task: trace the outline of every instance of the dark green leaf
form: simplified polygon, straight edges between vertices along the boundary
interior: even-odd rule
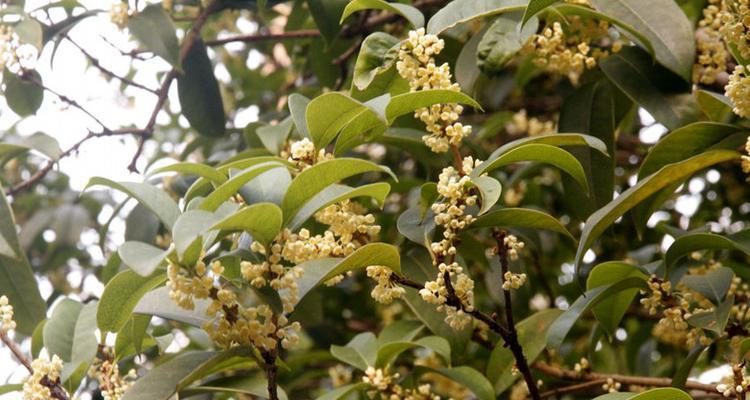
[[[561,224],[557,218],[538,210],[522,208],[502,208],[490,212],[478,218],[475,222],[470,225],[470,228],[494,227],[507,228],[520,228],[543,229],[553,231],[564,235],[575,241],[573,235]]]
[[[685,275],[680,282],[688,288],[696,291],[708,299],[716,305],[722,303],[732,283],[734,277],[734,273],[732,269],[727,267],[721,267],[704,275]]]
[[[5,85],[5,89],[4,93],[6,101],[11,110],[20,116],[24,117],[35,114],[41,105],[43,100],[44,94],[43,88],[34,82],[42,82],[42,79],[38,72],[34,71],[25,72],[30,76],[24,78],[20,77],[6,68],[3,73],[3,81]]]
[[[148,277],[143,277],[130,270],[126,270],[113,277],[106,286],[100,300],[99,306],[97,312],[97,322],[99,329],[103,332],[117,332],[126,324],[139,300],[149,291],[163,283],[167,277],[162,273],[156,273]]]
[[[617,328],[622,318],[635,297],[638,293],[638,289],[634,288],[621,291],[608,297],[599,302],[593,309],[593,313],[599,322],[609,335],[614,335]],[[631,277],[638,277],[645,280],[649,277],[635,266],[622,262],[613,261],[599,264],[590,271],[585,289],[590,290],[602,286],[609,285]]]
[[[190,48],[183,62],[183,72],[177,76],[178,95],[183,114],[195,130],[202,135],[210,137],[222,137],[225,132],[226,118],[221,94],[206,47],[201,40],[197,39]],[[157,3],[155,6],[161,8]]]
[[[152,4],[144,8],[140,13],[128,19],[128,27],[130,31],[146,49],[159,56],[171,64],[176,67],[180,67],[179,52],[179,46],[175,28],[170,17],[165,11],[161,4]]]
[[[433,15],[427,25],[426,31],[430,34],[439,34],[456,25],[462,23],[478,18],[514,11],[521,11],[525,9],[528,0],[454,0],[446,5]]]
[[[352,0],[345,8],[341,17],[340,23],[341,23],[352,14],[358,11],[372,9],[389,11],[396,14],[400,15],[409,21],[410,24],[416,29],[424,26],[424,16],[419,9],[405,4],[401,4],[396,2],[390,3],[383,0]]]

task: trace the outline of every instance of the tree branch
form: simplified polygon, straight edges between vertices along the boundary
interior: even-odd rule
[[[158,114],[167,100],[169,89],[173,81],[177,76],[177,70],[173,68],[165,77],[159,90],[157,100],[150,117],[144,129],[144,133],[141,137],[137,148],[127,168],[132,172],[138,172],[136,164],[138,159],[142,153],[145,143],[153,134]],[[186,35],[180,48],[178,59],[181,63],[192,47],[201,30],[207,21],[209,16],[217,7],[219,0],[211,0],[209,4],[203,9]]]
[[[34,373],[31,362],[23,353],[13,340],[9,338],[6,331],[0,329],[0,339],[9,349],[14,356],[27,370],[30,375]],[[50,390],[51,398],[58,400],[68,400],[69,398],[65,390],[63,389],[59,378],[55,381],[50,380],[46,375],[38,382]]]
[[[579,373],[570,370],[566,370],[552,366],[543,362],[535,362],[533,368],[549,376],[560,379],[583,382],[584,381],[597,381],[611,379],[616,382],[628,385],[635,385],[651,387],[672,387],[672,378],[658,377],[636,376],[616,374],[607,374],[591,372]],[[684,386],[686,389],[714,393],[716,392],[715,385],[701,383],[694,381],[687,381]]]
[[[251,42],[271,41],[290,40],[304,38],[317,38],[321,37],[321,33],[317,30],[301,30],[297,31],[292,31],[279,33],[275,34],[271,33],[267,33],[243,35],[234,36],[226,38],[207,41],[205,42],[207,46],[221,46],[229,43],[240,42],[250,43]]]
[[[508,337],[504,338],[506,343],[513,354],[516,361],[516,365],[523,376],[532,399],[537,400],[541,399],[538,388],[535,382],[519,341],[514,321],[511,292],[508,290],[503,289],[505,304],[506,325],[509,332]],[[505,273],[509,272],[509,257],[505,240],[507,234],[506,230],[494,229],[493,234],[497,244],[497,250],[501,268],[501,284],[503,283]]]

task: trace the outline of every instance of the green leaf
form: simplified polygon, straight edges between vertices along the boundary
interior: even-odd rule
[[[218,187],[200,203],[199,209],[207,211],[214,212],[226,201],[237,193],[243,185],[260,175],[260,174],[273,168],[278,168],[281,164],[274,162],[264,162],[264,163],[253,165],[232,177]]]
[[[519,343],[528,362],[532,364],[545,348],[547,343],[547,331],[552,323],[563,311],[555,309],[548,309],[536,313],[517,323],[516,327]],[[515,359],[511,351],[501,341],[494,347],[487,365],[486,375],[489,381],[493,383],[495,393],[499,394],[503,392],[518,379],[520,375],[512,373]]]
[[[471,97],[459,91],[439,89],[433,89],[431,90],[423,90],[415,92],[410,92],[394,96],[390,100],[387,105],[385,113],[387,120],[391,123],[397,117],[414,111],[420,108],[427,107],[436,104],[442,104],[453,103],[466,104],[481,110],[481,106]]]
[[[132,312],[136,314],[155,316],[169,320],[181,322],[195,327],[202,328],[203,324],[211,319],[205,314],[212,300],[198,299],[194,300],[195,306],[193,310],[185,310],[171,300],[169,295],[170,289],[164,285],[148,292],[139,299]]]
[[[528,0],[454,0],[443,7],[431,17],[427,25],[426,31],[430,34],[439,34],[461,23],[467,22],[474,19],[512,11],[520,11],[525,9]]]
[[[401,235],[414,242],[423,246],[428,247],[436,227],[434,220],[434,214],[430,212],[423,213],[421,209],[417,207],[411,207],[402,213],[397,220],[397,229]]]
[[[55,306],[49,319],[45,325],[43,331],[44,345],[50,354],[58,355],[64,362],[70,362],[73,348],[76,323],[83,307],[82,303],[66,298]]]
[[[303,138],[310,138],[310,134],[307,127],[307,123],[305,117],[306,110],[311,100],[301,94],[293,93],[288,97],[288,106],[293,120],[297,130]]]
[[[247,377],[239,376],[235,376],[220,378],[206,382],[201,383],[200,386],[193,386],[180,391],[180,398],[186,398],[198,394],[213,394],[217,393],[240,394],[256,396],[259,398],[268,398],[267,380],[261,373],[256,375]],[[286,400],[288,397],[282,388],[278,388],[278,395],[280,400]]]
[[[47,321],[46,319],[39,322],[39,324],[35,327],[31,336],[31,355],[35,358],[37,358],[44,346],[43,331]]]
[[[418,347],[423,347],[432,350],[439,349],[435,352],[445,358],[444,354],[448,354],[447,362],[450,362],[450,345],[446,339],[438,336],[432,336],[425,338],[416,341],[396,341],[387,343],[379,346],[375,364],[375,368],[384,368],[388,366],[401,354],[405,351]]]
[[[630,98],[648,111],[658,121],[670,129],[675,129],[696,119],[695,111],[684,104],[685,100],[692,100],[692,99],[684,82],[675,82],[676,76],[654,64],[650,56],[640,49],[633,47],[625,47],[620,52],[612,54],[600,62],[600,67],[609,80]]]
[[[292,230],[295,230],[304,223],[319,210],[330,205],[341,201],[358,197],[369,197],[375,200],[378,205],[382,207],[387,196],[390,191],[390,184],[386,182],[380,182],[356,187],[350,187],[345,185],[333,184],[313,196],[294,216],[287,226]]]
[[[20,22],[13,27],[13,31],[18,37],[21,44],[29,44],[35,47],[40,54],[43,46],[43,29],[41,24],[35,19],[27,16]]]
[[[726,150],[709,150],[702,154],[690,158],[684,161],[667,165],[622,193],[610,203],[598,210],[588,218],[583,229],[577,253],[575,259],[575,266],[579,267],[583,256],[595,240],[614,222],[626,212],[659,190],[673,183],[682,181],[698,171],[712,165],[738,158],[737,152]]]
[[[177,355],[173,358],[153,368],[144,376],[137,380],[133,386],[127,390],[122,398],[124,400],[138,400],[142,399],[157,400],[166,400],[171,398],[178,390],[178,385],[183,378],[187,376],[214,357],[217,353],[210,351],[192,351]]]
[[[6,68],[3,73],[3,81],[5,85],[4,97],[11,110],[23,118],[35,114],[41,105],[43,100],[44,94],[43,88],[34,82],[42,82],[42,78],[36,70],[27,72],[30,76],[27,78],[20,77]]]
[[[669,248],[666,253],[664,258],[667,269],[673,266],[679,259],[697,250],[735,250],[750,255],[750,231],[746,230],[730,235],[724,236],[711,233],[696,233],[684,235],[676,239]]]
[[[558,219],[544,212],[532,209],[522,208],[501,208],[490,212],[478,218],[475,222],[470,225],[469,229],[486,227],[519,228],[544,229],[559,233],[575,241],[573,235],[562,225]]]
[[[391,68],[395,60],[395,52],[400,42],[400,40],[384,32],[374,32],[366,37],[362,43],[354,68],[352,83],[358,90],[365,90],[373,82],[377,75],[382,74]]]
[[[109,281],[102,294],[97,312],[97,322],[99,329],[103,332],[118,332],[126,324],[139,300],[148,292],[154,288],[160,285],[166,280],[166,276],[162,273],[156,273],[148,277],[143,277],[130,270],[126,270],[119,273]]]
[[[96,335],[97,324],[96,323],[96,316],[98,305],[98,301],[93,301],[84,305],[79,314],[75,324],[71,354],[71,364],[75,369],[79,368],[83,365],[87,366],[95,359],[98,348],[98,341]]]
[[[117,358],[121,359],[131,347],[136,353],[140,353],[142,349],[143,341],[146,336],[146,332],[151,320],[151,315],[138,315],[134,314],[117,334],[114,348],[114,352]]]
[[[336,38],[340,30],[340,26],[339,22],[344,9],[349,0],[306,0],[308,5],[309,11],[322,35],[329,44]]]
[[[85,190],[93,186],[100,185],[109,187],[123,192],[134,198],[158,216],[167,229],[171,229],[180,214],[179,208],[172,198],[166,193],[160,189],[152,185],[146,183],[128,182],[117,182],[101,177],[93,177],[89,181],[84,189]]]
[[[540,12],[546,8],[558,2],[560,0],[529,0],[528,4],[524,12],[521,22],[523,26],[533,17]]]
[[[289,116],[275,125],[266,125],[258,127],[255,132],[265,148],[272,154],[279,154],[284,144],[287,140],[292,129],[294,122],[293,118]]]
[[[170,17],[166,13],[161,4],[151,4],[143,9],[142,11],[128,20],[128,28],[135,38],[148,50],[161,57],[175,67],[180,68],[179,51],[179,46],[175,28]]]
[[[424,16],[419,9],[405,4],[395,3],[391,3],[381,0],[354,0],[347,4],[340,19],[340,24],[352,14],[358,11],[372,9],[388,11],[403,16],[416,29],[424,26]]]
[[[165,250],[146,243],[134,241],[129,241],[122,244],[118,249],[118,253],[123,263],[140,275],[144,277],[151,275],[167,256],[172,251],[172,247]]]
[[[372,387],[368,384],[361,382],[362,383],[351,384],[343,386],[328,392],[322,396],[315,399],[317,400],[340,400],[347,399],[349,395]]]
[[[311,167],[304,170],[295,177],[289,187],[281,205],[285,222],[283,226],[287,226],[297,212],[311,199],[325,188],[346,178],[367,172],[386,172],[395,178],[387,167],[383,167],[366,160],[351,158],[337,158],[320,162]]]
[[[196,39],[183,61],[183,72],[177,76],[178,94],[182,112],[190,124],[199,134],[210,137],[222,137],[225,132],[226,118],[221,94],[206,47],[200,39]],[[154,5],[161,8],[159,4]]]
[[[680,363],[679,367],[672,378],[672,386],[679,389],[683,389],[689,376],[693,366],[697,360],[704,352],[709,347],[698,344],[691,349],[685,359]]]
[[[685,275],[680,282],[688,288],[696,291],[705,297],[716,305],[721,303],[728,292],[735,274],[732,269],[727,267],[720,267],[704,275]]]
[[[377,354],[377,341],[375,335],[370,332],[365,332],[357,335],[349,342],[344,346],[332,345],[330,349],[331,354],[337,359],[343,362],[353,366],[363,371],[370,366],[375,366]]]
[[[489,162],[486,161],[480,165],[481,173],[488,173],[495,169],[517,162],[535,161],[549,164],[557,167],[571,176],[580,186],[584,191],[589,192],[589,187],[586,177],[586,173],[578,160],[566,150],[548,144],[530,143],[516,147],[510,150]],[[472,176],[477,176],[480,174],[476,174],[472,170]]]
[[[181,262],[186,265],[192,265],[197,262],[203,249],[203,242],[202,237],[206,237],[205,232],[209,230],[217,221],[219,217],[210,212],[199,210],[189,210],[179,216],[174,225],[172,234],[176,252]]]
[[[282,223],[282,211],[277,205],[270,203],[258,203],[243,208],[215,224],[211,229],[236,230],[244,231],[250,233],[254,239],[264,244],[270,243],[280,231]]]
[[[694,91],[695,97],[702,112],[709,120],[717,122],[728,122],[732,115],[732,105],[730,100],[724,95],[709,91],[700,89]]]
[[[478,371],[468,366],[462,366],[450,368],[431,368],[422,366],[418,366],[414,368],[420,372],[432,372],[443,376],[460,384],[468,389],[475,395],[478,400],[494,400],[495,396],[492,384]]]
[[[211,181],[214,184],[219,185],[227,181],[227,177],[210,166],[204,164],[188,162],[179,162],[152,170],[148,174],[148,176],[154,176],[154,175],[166,172],[177,172],[183,175],[192,175],[201,177]]]
[[[481,215],[487,212],[498,201],[502,191],[502,187],[499,181],[494,178],[487,176],[482,176],[475,178],[471,181],[476,187],[479,190],[481,199],[481,207],[479,213]]]
[[[7,296],[14,309],[14,318],[17,324],[17,331],[25,335],[31,335],[36,327],[45,317],[47,308],[45,302],[42,298],[30,264],[19,244],[16,228],[16,223],[5,193],[5,189],[0,185],[0,294]]]
[[[497,17],[487,30],[478,44],[476,53],[477,61],[477,66],[484,72],[489,75],[497,74],[502,71],[504,66],[515,57],[517,53],[521,50],[529,38],[537,31],[538,23],[536,19],[531,23],[520,28],[521,12],[515,12]]]
[[[316,149],[323,148],[333,141],[339,133],[344,128],[358,116],[363,113],[374,113],[366,105],[350,97],[338,92],[330,92],[319,96],[309,102],[305,113],[306,123],[309,132]],[[331,110],[336,110],[336,112],[331,112]]]
[[[672,0],[593,0],[592,3],[596,9],[631,26],[636,30],[646,36],[651,43],[657,61],[689,82],[695,55],[695,43],[693,26],[678,5]]]
[[[642,163],[638,173],[639,180],[651,174],[669,164],[681,161],[701,153],[707,149],[713,147],[734,134],[741,132],[742,128],[736,126],[712,122],[700,121],[677,128],[664,137],[652,147]],[[733,149],[737,146],[730,146],[726,149]]]
[[[378,335],[378,346],[381,347],[386,344],[393,342],[407,342],[412,340],[424,329],[424,325],[420,322],[415,320],[399,320],[385,326]]]
[[[678,389],[672,388],[657,388],[638,393],[621,392],[619,393],[611,393],[596,397],[594,400],[692,400],[692,397],[686,393]]]
[[[596,318],[609,335],[614,335],[617,328],[625,313],[635,297],[638,293],[638,289],[633,288],[621,291],[601,301],[593,308],[593,312]],[[588,290],[607,285],[632,277],[638,277],[645,280],[649,277],[643,272],[633,265],[622,262],[613,261],[599,264],[590,271],[585,288]]]
[[[542,135],[518,139],[504,145],[495,150],[486,160],[472,171],[471,177],[477,177],[485,173],[489,166],[497,159],[504,156],[507,153],[519,147],[530,144],[544,144],[552,146],[587,146],[597,150],[607,155],[607,146],[602,140],[589,135],[560,133],[558,134]]]
[[[337,139],[334,151],[334,155],[339,156],[360,144],[374,140],[382,135],[387,127],[382,116],[385,105],[390,97],[387,93],[372,99],[364,103],[365,108],[344,125]]]
[[[573,303],[549,328],[547,342],[550,347],[557,349],[561,347],[565,338],[576,322],[584,313],[604,300],[627,289],[647,287],[646,280],[638,277],[629,277],[618,282],[588,290]]]
[[[734,305],[734,296],[730,295],[727,299],[722,302],[718,303],[716,307],[709,311],[697,312],[693,313],[686,321],[691,325],[706,330],[712,331],[719,335],[724,333],[729,317],[731,310]]]
[[[395,246],[383,243],[369,243],[359,248],[345,258],[326,258],[308,261],[298,265],[304,270],[304,274],[298,281],[299,298],[302,298],[311,290],[333,277],[353,270],[365,268],[372,265],[381,265],[391,269],[394,273],[401,274],[401,267],[399,251]]]

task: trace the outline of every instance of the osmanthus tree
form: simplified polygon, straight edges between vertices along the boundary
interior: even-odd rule
[[[32,116],[48,96],[77,111],[95,126],[70,147],[61,149],[52,132],[22,135],[11,127],[0,146],[5,196],[0,196],[0,338],[18,363],[3,359],[3,369],[27,369],[29,377],[0,386],[0,392],[24,399],[138,399],[213,398],[326,399],[637,399],[744,398],[750,386],[747,370],[750,232],[747,228],[749,159],[744,153],[750,109],[750,6],[747,0],[417,0],[412,3],[377,0],[191,0],[118,2],[109,10],[87,9],[74,0],[31,5],[14,0],[2,1],[0,47],[5,102],[18,117]],[[40,52],[56,52],[61,43],[78,52],[124,92],[150,97],[152,111],[130,125],[108,126],[71,95],[54,90],[33,65]],[[88,142],[107,136],[135,137],[139,143],[128,169],[143,173],[141,181],[115,181],[105,176],[95,178],[79,193],[55,166]],[[120,75],[74,38],[86,20],[108,13],[133,48],[119,48],[131,72]],[[152,58],[169,64],[155,88],[141,82],[138,70]],[[254,105],[261,120],[237,127],[235,114]],[[109,228],[125,223],[124,241]],[[93,279],[103,290],[83,287]],[[253,34],[237,26],[257,26]]]

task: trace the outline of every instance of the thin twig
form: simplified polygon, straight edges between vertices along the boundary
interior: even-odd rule
[[[13,340],[8,337],[6,331],[0,329],[0,339],[8,348],[14,356],[27,370],[30,375],[34,373],[31,362],[24,354]],[[49,389],[51,398],[58,400],[68,400],[69,398],[66,391],[62,388],[59,376],[55,381],[50,380],[46,375],[38,382]]]
[[[144,129],[145,134],[140,137],[137,149],[132,158],[128,168],[131,172],[138,172],[136,164],[143,150],[145,143],[153,134],[157,117],[168,97],[169,89],[173,81],[177,76],[177,70],[173,68],[165,77],[158,92],[158,98],[150,117]],[[180,48],[178,59],[181,63],[183,61],[192,47],[202,28],[207,21],[209,16],[217,7],[219,0],[212,0],[201,12],[197,17],[194,23],[186,35]]]
[[[51,93],[57,97],[62,101],[77,109],[81,111],[88,116],[104,129],[104,130],[108,130],[105,124],[96,116],[78,103],[77,101],[46,86],[39,80],[34,77],[31,73],[27,73],[27,71],[23,71],[19,74],[19,78],[27,81],[32,83],[42,89]]]
[[[505,304],[506,325],[509,332],[508,337],[504,338],[506,343],[513,354],[516,361],[516,365],[523,376],[528,388],[529,392],[533,400],[541,400],[539,391],[533,377],[527,360],[523,353],[523,349],[518,340],[518,335],[515,326],[511,294],[509,290],[503,289]],[[509,270],[509,258],[508,249],[504,242],[508,232],[500,229],[493,229],[493,235],[497,244],[497,250],[501,268],[501,286],[504,280],[504,276]]]
[[[575,381],[582,381],[603,380],[612,379],[613,381],[628,385],[636,385],[650,387],[672,387],[672,379],[664,377],[656,377],[638,376],[615,374],[609,374],[590,372],[581,373],[552,366],[543,362],[535,362],[533,368],[547,375],[560,379]],[[684,385],[685,389],[702,391],[712,393],[716,391],[715,385],[701,383],[689,380]]]
[[[556,396],[583,391],[594,388],[599,387],[608,381],[605,379],[597,379],[599,380],[594,380],[570,385],[562,387],[556,388],[540,393],[540,397],[543,399]]]
[[[250,34],[246,35],[241,35],[220,39],[210,40],[205,42],[207,46],[219,46],[235,42],[246,42],[244,43],[267,41],[271,41],[290,40],[304,38],[317,38],[321,37],[321,33],[317,30],[299,30],[297,31],[292,31],[273,34],[273,33]]]
[[[80,52],[90,61],[92,65],[98,69],[103,73],[111,78],[117,79],[127,85],[135,87],[156,95],[158,95],[157,91],[151,88],[147,87],[132,80],[128,78],[120,76],[116,74],[112,71],[102,66],[98,59],[92,55],[76,42],[71,39],[68,35],[62,36],[79,49]]]

